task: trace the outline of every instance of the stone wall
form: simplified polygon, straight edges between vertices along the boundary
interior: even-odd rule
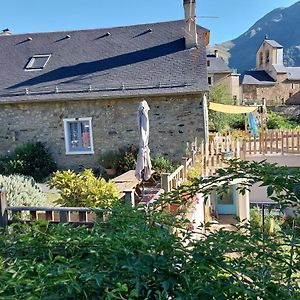
[[[271,103],[275,102],[280,103],[284,103],[292,98],[295,101],[299,103],[300,101],[300,96],[299,92],[300,90],[300,86],[299,82],[295,81],[293,83],[289,81],[284,81],[286,82],[281,82],[277,83],[273,86],[249,85],[242,85],[243,93],[243,99],[258,100],[262,100],[264,97],[267,101],[267,106],[269,101]]]
[[[60,168],[68,168],[97,167],[97,159],[100,153],[107,150],[133,144],[138,145],[137,121],[136,114],[139,102],[143,99],[97,100],[68,101],[37,103],[0,105],[0,118],[1,122],[0,141],[0,156],[10,152],[29,141],[40,141],[46,143],[54,158]],[[193,141],[197,136],[199,141],[204,137],[203,124],[202,94],[178,97],[156,97],[146,98],[151,109],[149,113],[150,121],[150,147],[152,155],[162,153],[172,160],[179,160],[183,154],[187,143]],[[66,155],[63,119],[80,117],[92,117],[93,142],[95,154]]]
[[[283,115],[286,117],[289,117],[300,118],[300,105],[286,105],[288,106],[273,107],[269,108],[272,109],[270,110]]]

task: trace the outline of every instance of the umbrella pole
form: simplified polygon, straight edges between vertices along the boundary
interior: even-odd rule
[[[142,199],[140,200],[143,200],[145,195],[145,188],[144,181],[145,183],[144,176],[144,170],[142,170],[141,175],[141,180],[142,180],[141,184],[142,190],[141,188],[142,193],[141,197]]]

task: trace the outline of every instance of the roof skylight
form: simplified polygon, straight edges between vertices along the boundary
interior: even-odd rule
[[[25,68],[25,70],[41,70],[45,67],[51,56],[51,54],[46,54],[48,55],[34,55],[29,61]]]

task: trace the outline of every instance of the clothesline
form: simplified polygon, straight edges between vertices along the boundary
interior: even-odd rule
[[[245,106],[227,105],[218,103],[210,102],[209,105],[209,109],[219,112],[230,114],[248,114],[248,124],[250,128],[251,134],[252,136],[256,136],[258,134],[259,130],[259,124],[260,122],[258,112],[257,113],[258,106]]]

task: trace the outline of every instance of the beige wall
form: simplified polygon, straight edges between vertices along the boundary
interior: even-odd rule
[[[133,144],[138,146],[138,139],[136,113],[140,98],[135,99],[105,100],[91,100],[44,103],[37,103],[8,105],[0,105],[0,118],[1,122],[0,141],[0,155],[4,155],[12,151],[17,147],[29,141],[40,141],[46,143],[60,168],[77,168],[81,165],[85,167],[97,167],[97,158],[101,152]],[[151,109],[149,113],[150,121],[150,147],[152,154],[159,153],[165,154],[168,158],[180,160],[184,152],[187,142],[193,142],[196,136],[200,141],[204,137],[203,126],[202,94],[189,96],[175,97],[154,97],[146,99]],[[95,155],[66,155],[63,119],[80,117],[92,117],[93,138]]]
[[[280,166],[299,167],[300,167],[300,155],[298,154],[287,154],[283,155],[258,155],[256,156],[252,155],[247,157],[246,160],[250,161],[254,161],[259,162],[263,160],[265,160],[270,163],[276,163]]]
[[[280,166],[300,167],[300,155],[294,155],[290,154],[292,155],[279,155],[251,156],[247,157],[248,162],[249,161],[255,161],[259,162],[266,159],[267,162],[272,163],[276,163]],[[267,195],[267,192],[266,187],[259,187],[259,184],[256,184],[251,187],[250,196],[250,201],[251,203],[260,202],[269,202],[271,201]]]
[[[232,99],[235,95],[239,101],[241,98],[240,88],[239,79],[239,75],[237,74],[232,74],[231,77],[231,85],[232,95]]]
[[[277,50],[268,44],[269,43],[264,42],[261,46],[257,52],[256,57],[256,69],[259,70],[266,70],[266,71],[271,73],[272,69],[272,64],[276,64],[277,62]],[[262,65],[261,62],[260,56],[262,52],[263,56]],[[269,52],[269,61],[267,61],[267,52]]]
[[[216,85],[217,84],[225,84],[228,90],[230,98],[234,98],[235,95],[237,99],[240,99],[240,91],[239,80],[239,76],[238,74],[222,73],[215,73],[211,74],[208,74],[208,76],[212,77],[212,86]]]

